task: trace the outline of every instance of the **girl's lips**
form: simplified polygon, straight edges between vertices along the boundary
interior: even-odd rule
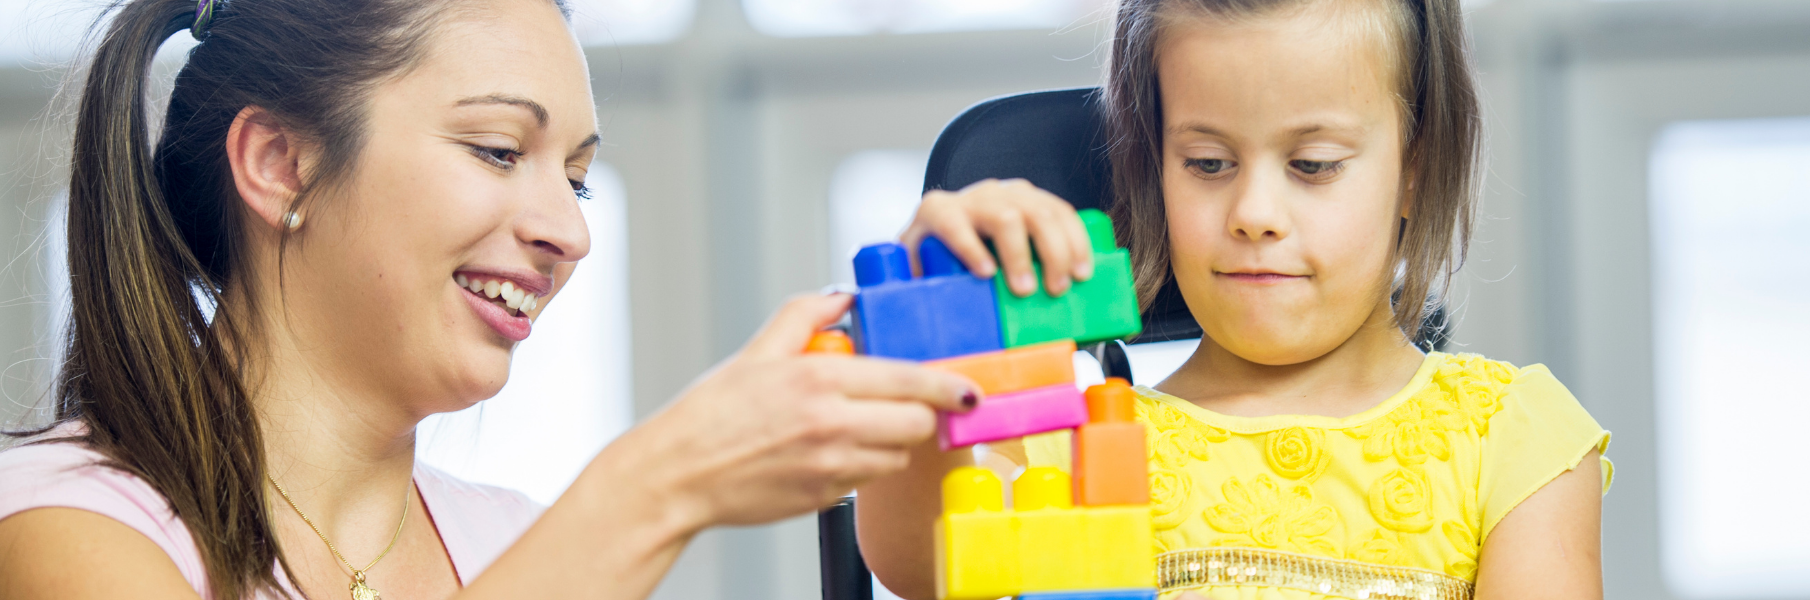
[[[1217,275],[1241,282],[1265,284],[1270,283],[1277,283],[1305,279],[1305,276],[1282,274],[1278,273],[1228,273],[1222,272]]]
[[[496,305],[487,298],[471,292],[464,288],[459,288],[461,296],[465,299],[477,316],[499,334],[515,342],[519,342],[528,338],[532,330],[532,323],[525,312],[519,316],[510,314],[504,307]]]

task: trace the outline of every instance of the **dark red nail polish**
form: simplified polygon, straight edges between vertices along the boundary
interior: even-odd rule
[[[978,406],[978,396],[974,391],[970,390],[965,392],[961,399],[961,403],[964,408],[970,410]]]

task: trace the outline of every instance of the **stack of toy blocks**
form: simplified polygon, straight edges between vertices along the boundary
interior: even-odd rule
[[[941,241],[928,237],[919,248],[920,276],[913,276],[906,249],[894,243],[861,248],[853,262],[860,290],[851,313],[854,350],[862,354],[912,360],[964,375],[980,385],[987,398],[968,414],[943,414],[939,440],[944,449],[1067,429],[1075,430],[1074,478],[1056,468],[1029,468],[1014,484],[1014,508],[1005,509],[1002,482],[988,470],[970,466],[953,471],[944,483],[944,514],[937,526],[938,597],[948,600],[989,600],[1010,596],[1044,600],[1153,599],[1155,579],[1142,426],[1134,422],[1132,391],[1122,379],[1081,392],[1076,387],[1072,360],[1078,344],[1125,338],[1141,331],[1128,252],[1116,246],[1110,220],[1098,210],[1079,211],[1093,246],[1095,275],[1057,298],[1042,291],[1020,299],[1009,292],[1002,273],[991,282],[972,276]]]

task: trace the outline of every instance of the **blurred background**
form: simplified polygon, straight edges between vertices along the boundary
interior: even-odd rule
[[[1798,436],[1810,412],[1810,232],[1810,0],[1476,0],[1466,4],[1481,76],[1490,154],[1483,221],[1454,296],[1455,350],[1550,366],[1614,436],[1615,486],[1605,501],[1605,572],[1609,599],[1810,598],[1810,447]],[[557,496],[591,454],[739,345],[787,295],[853,279],[846,264],[853,247],[896,235],[915,207],[927,153],[941,127],[968,105],[1003,93],[1098,84],[1111,0],[573,0],[594,83],[604,140],[590,183],[599,196],[583,206],[597,248],[537,336],[521,346],[504,396],[424,425],[423,458],[466,477],[518,488],[546,502]],[[0,419],[11,425],[43,418],[40,407],[66,305],[60,219],[69,130],[52,106],[95,4],[83,0],[0,0]],[[818,597],[815,522],[807,517],[764,527],[712,531],[696,541],[656,594],[663,599]],[[1134,356],[1139,380],[1153,383],[1188,350],[1169,346]],[[166,85],[187,46],[178,35],[158,69]]]

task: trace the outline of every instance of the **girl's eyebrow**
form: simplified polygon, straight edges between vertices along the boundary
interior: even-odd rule
[[[1183,122],[1171,127],[1168,133],[1172,135],[1183,133],[1199,133],[1224,138],[1231,137],[1224,132],[1207,124],[1198,122]]]

